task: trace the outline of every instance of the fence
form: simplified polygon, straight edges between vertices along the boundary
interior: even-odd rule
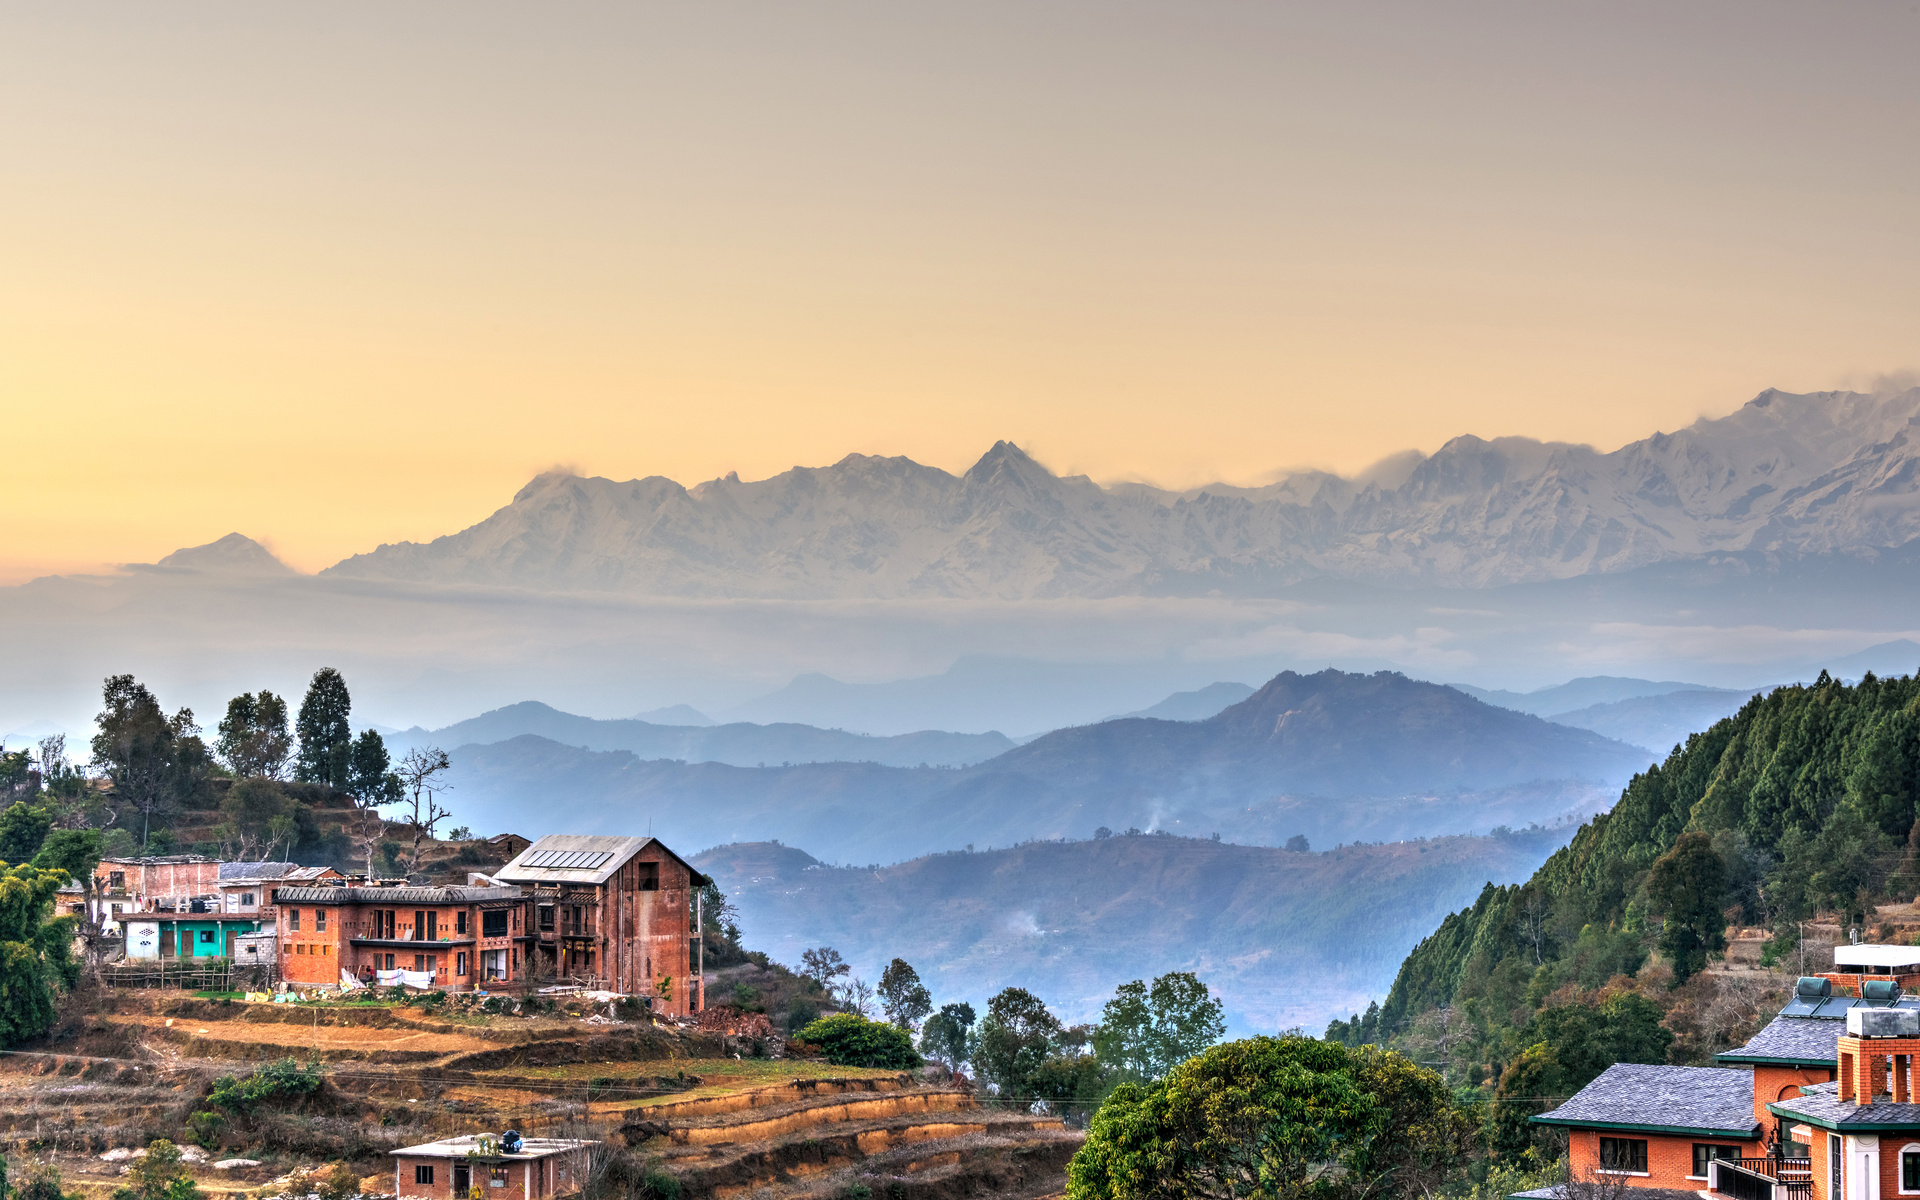
[[[195,957],[124,961],[106,966],[102,972],[103,980],[111,987],[138,988],[168,988],[217,991],[268,991],[278,980],[277,966],[270,963],[237,964],[228,958]]]
[[[1807,1159],[1764,1158],[1717,1159],[1710,1164],[1710,1189],[1717,1195],[1736,1200],[1809,1200],[1812,1189],[1811,1165]]]

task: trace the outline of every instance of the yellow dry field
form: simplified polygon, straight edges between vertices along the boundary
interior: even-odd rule
[[[670,1060],[573,1064],[548,1067],[525,1067],[478,1073],[510,1085],[515,1081],[541,1081],[584,1088],[599,1083],[608,1095],[604,1103],[596,1099],[592,1106],[597,1113],[715,1096],[803,1079],[857,1079],[898,1076],[898,1070],[839,1066],[808,1060],[794,1060],[677,1058]],[[654,1095],[620,1095],[627,1081],[645,1081],[677,1072],[700,1078],[697,1088]]]

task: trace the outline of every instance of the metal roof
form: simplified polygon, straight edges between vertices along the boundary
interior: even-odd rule
[[[219,866],[218,879],[223,882],[238,881],[269,880],[284,878],[299,869],[296,863],[284,862],[222,862]]]
[[[275,900],[281,903],[366,904],[443,903],[465,903],[495,900],[519,900],[523,894],[519,887],[323,887],[282,887],[275,890]]]
[[[1749,1139],[1755,1135],[1752,1074],[1747,1070],[1616,1063],[1557,1109],[1531,1119],[1540,1124],[1670,1130]]]
[[[1837,945],[1834,949],[1834,962],[1836,966],[1863,966],[1897,968],[1913,966],[1920,963],[1920,947],[1871,944]]]
[[[505,882],[535,885],[568,883],[596,885],[604,883],[637,854],[651,844],[688,869],[696,886],[705,882],[705,877],[655,838],[562,834],[551,834],[540,838],[492,875]]]

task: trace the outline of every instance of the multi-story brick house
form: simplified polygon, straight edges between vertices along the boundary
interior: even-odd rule
[[[1892,972],[1868,973],[1856,988],[1865,995],[1836,994],[1835,978],[1861,974],[1844,969],[1799,980],[1794,996],[1778,1016],[1741,1047],[1717,1056],[1723,1067],[1703,1068],[1616,1064],[1559,1107],[1533,1120],[1568,1130],[1570,1169],[1577,1179],[1605,1177],[1636,1187],[1692,1191],[1740,1200],[1883,1200],[1920,1195],[1920,1105],[1913,1096],[1912,1058],[1920,1052],[1920,1000],[1903,996]],[[1872,965],[1875,957],[1850,954],[1836,966]],[[1841,952],[1906,947],[1840,947]],[[1889,967],[1907,961],[1885,954]]]
[[[709,880],[655,838],[551,835],[539,839],[491,877],[504,885],[517,885],[528,892],[525,946],[533,978],[545,981],[575,981],[625,993],[652,996],[656,1013],[689,1014],[701,1010],[700,982],[703,974],[699,889]]]
[[[167,911],[189,909],[196,900],[204,905],[218,894],[220,861],[195,854],[102,859],[94,871],[94,919],[107,934],[120,934],[122,917],[128,913],[150,912],[162,907]]]
[[[343,971],[364,983],[376,983],[381,972],[404,971],[423,978],[409,981],[455,991],[519,981],[525,977],[520,941],[525,931],[525,896],[521,888],[496,886],[417,887],[413,886],[294,886],[275,889],[275,906],[281,979],[295,985],[328,986],[339,984]]]

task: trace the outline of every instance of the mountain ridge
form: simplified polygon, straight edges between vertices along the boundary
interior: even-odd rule
[[[1305,579],[1405,580],[1475,588],[1604,574],[1726,551],[1817,553],[1903,545],[1920,535],[1920,387],[1896,394],[1764,392],[1737,411],[1602,453],[1586,445],[1458,436],[1408,470],[1360,480],[1307,471],[1255,489],[1216,485],[1176,492],[1135,483],[1105,488],[1083,475],[1059,477],[1004,440],[959,476],[900,457],[850,455],[829,467],[796,467],[759,482],[728,476],[688,488],[660,476],[624,481],[542,473],[481,523],[426,543],[391,543],[328,567],[323,574],[363,579],[688,597],[1000,599],[1265,593]]]

